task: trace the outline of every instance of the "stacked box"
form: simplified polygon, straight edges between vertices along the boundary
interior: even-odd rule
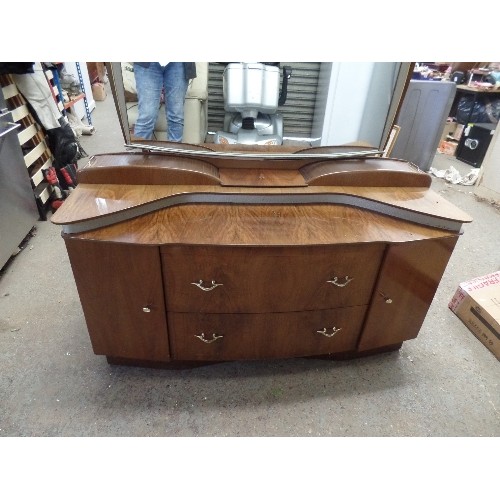
[[[461,283],[449,304],[450,310],[455,313],[476,337],[500,360],[500,270],[493,273],[483,276]]]

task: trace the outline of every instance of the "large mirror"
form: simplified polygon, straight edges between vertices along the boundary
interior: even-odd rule
[[[333,146],[349,144],[369,145],[382,150],[388,141],[395,118],[411,76],[413,64],[402,62],[309,62],[252,63],[196,62],[196,78],[190,81],[185,98],[183,143],[194,145],[211,144],[254,144],[318,146]],[[133,62],[108,63],[108,74],[126,143],[168,141],[163,99],[159,104],[160,108],[152,139],[147,141],[134,137],[134,127],[138,114],[138,101]]]

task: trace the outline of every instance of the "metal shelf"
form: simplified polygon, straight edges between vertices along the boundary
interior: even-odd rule
[[[92,125],[91,114],[87,99],[85,95],[86,94],[83,94],[83,98],[85,106],[86,113],[87,119],[89,125]],[[78,75],[81,90],[84,91],[85,87],[84,86],[83,78],[81,70],[80,63],[76,61],[76,67]]]
[[[64,109],[67,109],[75,105],[76,103],[77,102],[83,100],[81,99],[85,99],[86,101],[86,97],[85,93],[82,93],[70,99],[70,101],[64,103]]]

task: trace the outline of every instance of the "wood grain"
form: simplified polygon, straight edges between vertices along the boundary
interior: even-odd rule
[[[192,312],[229,313],[242,312],[253,313],[316,310],[368,304],[374,283],[386,245],[370,243],[362,245],[336,245],[324,247],[286,247],[270,248],[175,246],[164,246],[161,250],[167,309],[176,312]],[[195,285],[201,280],[205,288],[210,288],[212,281],[219,285],[207,292]],[[336,280],[337,285],[327,282]]]
[[[65,239],[66,245],[94,352],[116,357],[163,361],[170,359],[165,308],[161,275],[159,249],[154,247],[139,247],[90,241]],[[144,306],[150,309],[149,314],[143,311]]]
[[[168,318],[174,358],[178,360],[231,360],[281,358],[324,354],[354,350],[366,309],[365,305],[348,308],[307,312],[264,314],[209,314],[171,313]],[[334,327],[340,330],[332,337],[327,337],[317,332],[326,329],[326,333],[331,334]],[[223,337],[207,344],[195,336],[203,334],[205,339],[211,340],[216,336]]]
[[[415,338],[418,334],[434,296],[458,237],[453,236],[448,238],[426,240],[390,245],[386,256],[381,268],[380,275],[374,289],[373,301],[368,313],[367,318],[358,347],[359,351],[367,350]]]
[[[315,162],[301,168],[300,171],[308,185],[339,186],[369,186],[376,187],[380,186],[393,187],[420,187],[427,188],[432,184],[430,175],[420,170],[415,166],[405,161],[386,158],[377,158],[375,159],[332,161]]]
[[[132,153],[125,154],[94,155],[85,166],[78,170],[78,182],[84,184],[129,184],[151,185],[180,184],[215,185],[220,183],[218,169],[206,162],[195,159],[182,158]]]
[[[306,182],[300,172],[296,170],[289,170],[255,169],[230,169],[226,168],[220,170],[221,185],[226,186],[241,186],[264,187],[278,187],[301,186],[306,186]]]
[[[376,158],[308,163],[299,171],[297,162],[256,161],[253,169],[245,161],[230,160],[222,166],[184,156],[122,153],[95,157],[81,172],[82,181],[51,219],[61,225],[95,354],[105,354],[109,362],[159,365],[183,362],[217,362],[226,360],[367,354],[395,348],[418,334],[464,223],[472,218],[430,189],[430,177],[404,161]]]
[[[403,221],[391,217],[360,209],[339,205],[279,205],[273,206],[198,204],[172,207],[103,228],[79,233],[76,237],[87,240],[100,240],[143,245],[214,245],[285,246],[290,247],[301,246],[403,241],[444,236],[448,236],[451,232]]]
[[[159,200],[165,200],[172,197],[179,197],[179,204],[183,199],[178,195],[190,195],[191,203],[196,204],[196,195],[209,193],[217,195],[229,195],[236,197],[243,195],[256,195],[265,200],[266,196],[281,195],[285,196],[306,195],[333,195],[340,194],[358,198],[362,200],[373,200],[389,206],[400,208],[416,213],[429,215],[460,222],[472,222],[470,216],[440,196],[431,189],[417,188],[392,188],[382,187],[310,186],[301,188],[235,187],[212,186],[142,185],[137,186],[104,184],[95,185],[81,184],[75,189],[51,218],[52,223],[66,225],[98,218],[150,204]]]

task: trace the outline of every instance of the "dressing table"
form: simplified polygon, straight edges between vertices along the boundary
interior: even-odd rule
[[[50,220],[61,227],[94,352],[106,356],[108,363],[170,367],[235,360],[311,357],[339,358],[362,356],[400,348],[402,343],[417,336],[464,224],[472,219],[431,189],[431,176],[406,161],[380,157],[379,151],[353,146],[298,149],[293,147],[198,145],[164,143],[162,147],[134,144],[127,153],[94,155],[78,173],[78,186]]]

